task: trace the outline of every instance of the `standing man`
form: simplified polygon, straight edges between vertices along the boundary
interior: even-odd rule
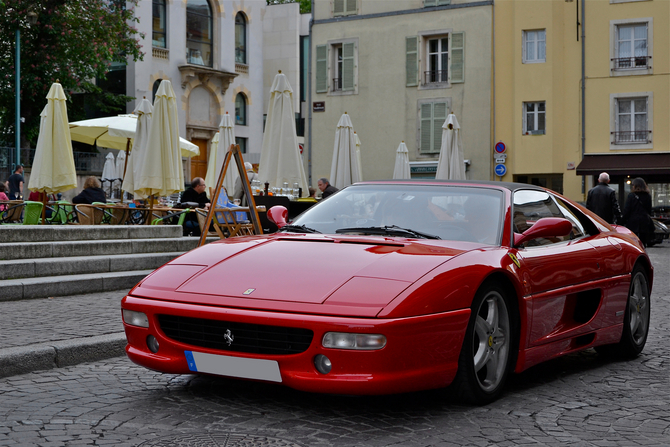
[[[320,178],[317,183],[317,185],[319,189],[322,193],[322,199],[324,199],[336,192],[339,190],[333,186],[329,183],[328,179],[324,178]]]
[[[21,199],[24,182],[23,172],[24,170],[22,165],[17,165],[17,166],[13,174],[9,177],[8,181],[9,191],[9,200]]]
[[[610,224],[622,224],[622,217],[620,208],[616,196],[616,192],[608,186],[610,179],[608,173],[604,172],[599,175],[599,184],[590,190],[589,190],[586,203],[586,207]]]

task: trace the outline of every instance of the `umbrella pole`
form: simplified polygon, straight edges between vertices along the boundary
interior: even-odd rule
[[[154,196],[152,195],[149,196],[150,208],[149,214],[145,223],[147,225],[149,225],[150,224],[152,216],[153,216],[153,206]]]
[[[123,176],[125,179],[125,174],[126,172],[129,155],[129,151],[131,139],[129,138],[128,137],[125,152],[126,156],[124,162],[124,167]]]
[[[45,224],[45,220],[47,201],[47,195],[45,191],[42,191],[41,196],[42,201],[43,205],[42,212],[41,220],[43,225]]]

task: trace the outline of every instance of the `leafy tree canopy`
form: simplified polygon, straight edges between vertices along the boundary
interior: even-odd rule
[[[104,80],[112,63],[126,63],[128,59],[141,60],[143,56],[138,38],[144,37],[132,24],[138,22],[134,9],[140,0],[0,0],[0,140],[13,140],[15,89],[15,31],[20,29],[21,77],[21,115],[26,119],[21,128],[23,137],[35,143],[39,130],[39,115],[46,103],[46,95],[52,83],[57,81],[61,83],[67,95],[74,93],[90,93],[95,99],[94,104],[101,109],[125,104],[129,98],[104,91],[94,84],[96,80]],[[84,117],[82,112],[68,100],[68,116]],[[32,11],[37,14],[37,24],[29,25],[28,13]]]
[[[311,0],[266,0],[268,5],[274,4],[295,3],[300,3],[300,14],[311,13]]]

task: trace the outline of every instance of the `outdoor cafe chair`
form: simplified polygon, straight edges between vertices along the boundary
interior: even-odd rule
[[[163,216],[160,216],[152,220],[151,225],[176,225],[183,226],[186,216],[191,211],[190,207],[185,209],[181,210],[167,214]]]
[[[47,209],[51,210],[51,217],[46,219],[46,223],[51,224],[63,224],[76,223],[76,212],[73,205],[69,202],[64,200],[61,200],[47,207]]]
[[[76,204],[75,208],[77,215],[78,223],[81,225],[98,225],[102,222],[104,215],[104,210],[100,207],[95,205],[83,204]]]
[[[10,207],[2,213],[3,218],[1,223],[6,224],[15,225],[19,224],[28,225],[36,225],[41,223],[41,215],[44,204],[42,202],[30,201],[24,201]]]
[[[14,224],[22,222],[22,214],[25,206],[23,201],[13,200],[14,201],[4,202],[2,203],[6,206],[4,210],[0,212],[0,222],[3,224]]]

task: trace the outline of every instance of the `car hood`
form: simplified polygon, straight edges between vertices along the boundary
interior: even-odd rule
[[[444,262],[473,247],[471,243],[459,248],[446,247],[444,241],[432,241],[395,238],[348,236],[336,237],[316,235],[287,235],[281,236],[242,238],[209,244],[174,260],[145,279],[135,291],[142,296],[142,288],[176,292],[172,296],[181,301],[206,304],[225,304],[219,297],[243,299],[245,307],[272,308],[266,302],[340,306],[373,307],[379,310],[415,281]]]

